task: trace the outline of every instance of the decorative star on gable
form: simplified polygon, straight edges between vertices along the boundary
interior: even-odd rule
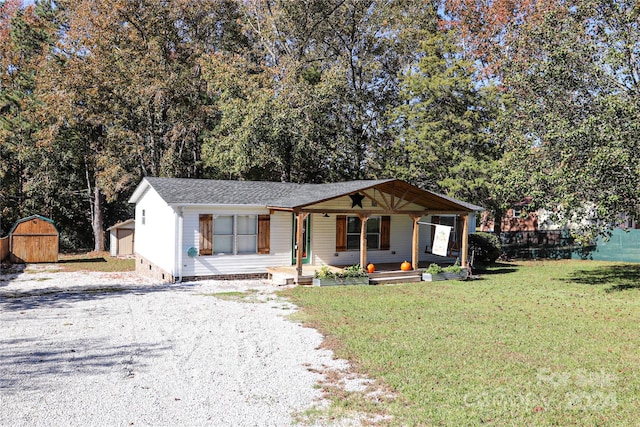
[[[352,208],[358,206],[361,208],[363,208],[363,206],[362,202],[365,197],[364,195],[357,193],[356,194],[352,194],[348,196],[352,199]]]

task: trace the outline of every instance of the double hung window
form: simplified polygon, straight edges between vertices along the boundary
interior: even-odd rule
[[[366,222],[367,250],[376,250],[380,249],[381,233],[381,217],[370,217]],[[347,219],[347,250],[360,250],[361,221],[359,217],[349,216]]]
[[[225,254],[254,254],[258,253],[258,215],[212,215],[202,214],[200,217],[200,255]]]

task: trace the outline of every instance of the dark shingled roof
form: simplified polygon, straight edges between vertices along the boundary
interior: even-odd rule
[[[362,180],[322,184],[301,184],[263,181],[244,181],[146,177],[138,187],[130,200],[133,204],[139,198],[145,181],[170,205],[250,205],[286,209],[300,208],[377,186],[391,187],[396,184],[413,189],[447,204],[456,204],[470,210],[483,210],[483,208],[411,186],[407,183],[395,179],[375,180]]]
[[[297,192],[298,184],[289,183],[254,181],[238,181],[174,178],[162,178],[148,177],[145,178],[153,189],[169,204],[220,204],[243,205],[256,205],[265,206],[276,200]]]
[[[150,185],[168,204],[211,204],[254,205],[287,208],[297,207],[337,197],[374,186],[390,180],[372,181],[368,180],[326,184],[302,184],[261,181],[243,181],[148,177],[144,178]]]

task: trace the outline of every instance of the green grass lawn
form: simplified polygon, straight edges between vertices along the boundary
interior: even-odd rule
[[[338,357],[350,359],[361,372],[379,380],[396,394],[396,398],[368,406],[343,395],[334,395],[334,405],[392,415],[392,425],[474,425],[519,426],[548,425],[638,425],[640,418],[640,265],[577,261],[542,261],[500,265],[485,271],[480,280],[466,281],[428,282],[402,285],[343,287],[297,287],[284,293],[303,309],[296,317],[321,331]]]
[[[86,271],[109,272],[135,271],[135,260],[130,258],[121,258],[111,257],[108,252],[91,252],[84,254],[61,254],[58,261],[55,265],[62,271]]]

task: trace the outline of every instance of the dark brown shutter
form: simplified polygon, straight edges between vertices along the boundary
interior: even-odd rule
[[[347,217],[344,215],[338,215],[336,218],[336,252],[342,252],[347,250]]]
[[[390,224],[391,216],[382,216],[381,218],[380,231],[381,235],[380,246],[380,250],[390,250],[390,236],[391,232],[390,228]]]
[[[213,251],[212,236],[212,226],[213,218],[212,214],[199,214],[199,255],[212,255]]]
[[[457,216],[456,219],[456,238],[455,243],[454,245],[456,249],[460,250],[462,247],[462,241],[463,227],[464,225],[461,216]]]
[[[270,254],[270,215],[258,215],[258,254]]]

